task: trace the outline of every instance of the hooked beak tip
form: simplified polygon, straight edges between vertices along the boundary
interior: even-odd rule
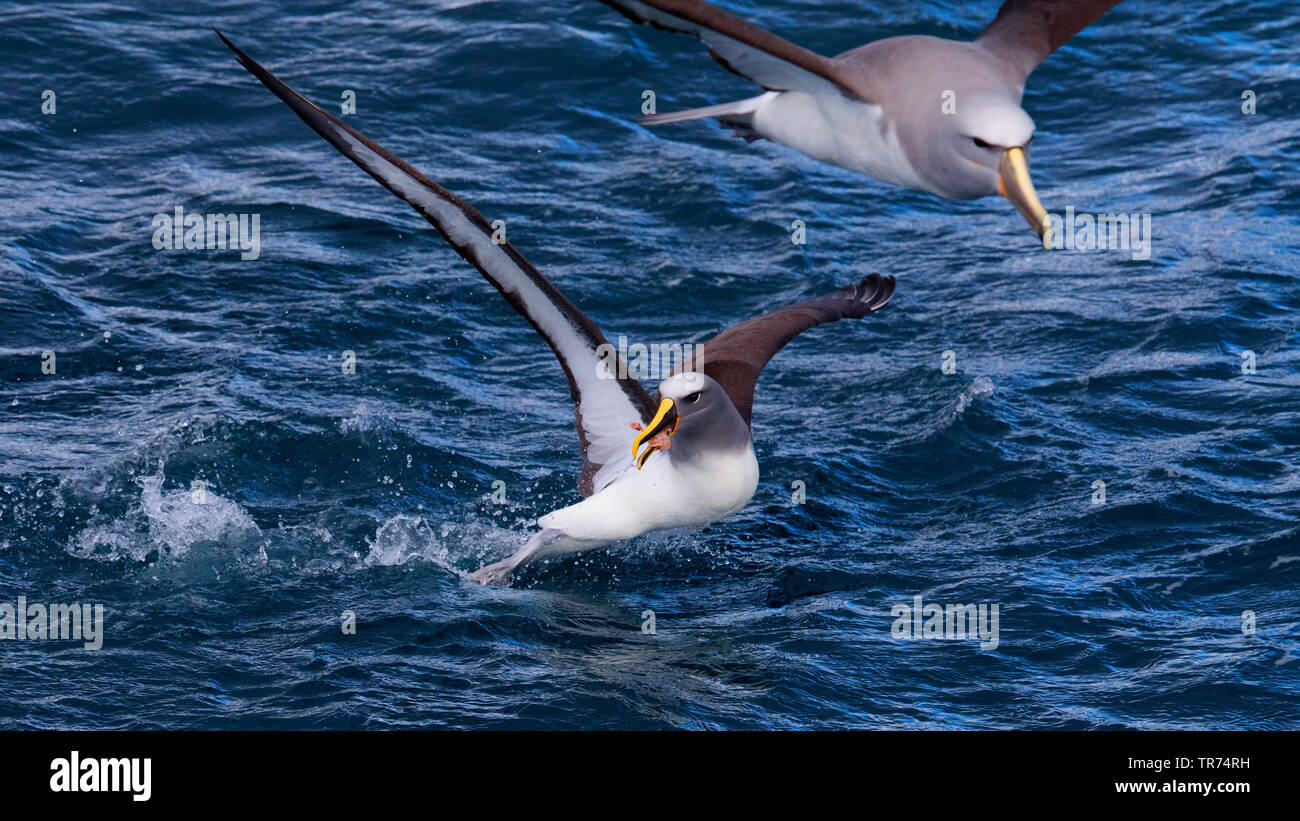
[[[666,432],[670,436],[675,432],[678,420],[674,402],[671,398],[664,398],[661,402],[654,417],[641,431],[635,438],[632,446],[634,462],[638,470],[642,468],[650,455],[661,448],[654,445],[648,445],[644,452],[639,452],[642,444],[648,443],[661,432]]]
[[[1001,194],[1013,203],[1042,241],[1044,249],[1051,249],[1052,239],[1050,217],[1039,201],[1029,175],[1027,158],[1022,148],[1014,147],[1004,151],[999,166],[999,185]]]

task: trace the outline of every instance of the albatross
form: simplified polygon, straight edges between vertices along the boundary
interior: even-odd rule
[[[690,356],[650,394],[626,367],[598,327],[504,238],[496,238],[488,220],[475,209],[398,157],[306,99],[217,32],[245,68],[336,149],[427,219],[453,248],[485,277],[552,348],[568,380],[583,464],[577,485],[583,500],[538,518],[538,529],[514,555],[470,573],[470,578],[486,584],[505,584],[519,566],[542,557],[602,547],[655,530],[702,527],[735,514],[751,500],[760,476],[750,428],[754,392],[760,373],[772,356],[803,331],[827,322],[870,315],[890,301],[896,279],[872,273],[857,283],[780,308],[735,325],[693,349]]]
[[[816,159],[886,182],[960,201],[998,194],[1010,199],[1042,241],[1044,249],[1051,247],[1050,220],[1035,191],[1028,170],[1028,155],[1035,124],[1020,105],[1025,83],[1034,69],[1073,36],[1117,4],[1120,0],[1005,0],[993,21],[970,43],[920,35],[880,39],[830,58],[817,54],[701,0],[601,0],[634,21],[698,37],[722,66],[762,86],[766,93],[729,103],[642,117],[639,122],[652,126],[713,117],[750,141],[765,138]]]

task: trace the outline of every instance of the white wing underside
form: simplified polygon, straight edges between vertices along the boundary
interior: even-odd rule
[[[617,381],[599,376],[603,365],[594,348],[534,280],[457,205],[426,186],[378,154],[341,128],[338,134],[348,145],[355,161],[431,219],[463,256],[487,275],[504,294],[516,296],[526,308],[526,315],[552,346],[578,390],[577,408],[587,443],[586,460],[600,466],[593,478],[593,492],[599,491],[632,464],[632,444],[637,433],[628,423],[645,420]]]
[[[462,257],[472,264],[535,329],[553,349],[567,377],[575,409],[584,462],[578,485],[584,495],[592,495],[632,465],[633,421],[648,422],[653,411],[649,395],[637,380],[603,378],[606,374],[624,372],[617,355],[601,360],[596,351],[608,343],[598,327],[506,241],[494,242],[492,226],[482,214],[396,156],[310,101],[248,56],[218,31],[218,36],[237,56],[241,64],[332,146],[424,216]]]

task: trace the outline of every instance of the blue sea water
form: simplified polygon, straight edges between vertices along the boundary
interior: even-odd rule
[[[0,4],[0,601],[102,603],[103,648],[58,641],[0,641],[0,728],[1300,728],[1300,286],[1298,279],[1300,16],[1291,2],[1124,3],[1053,56],[1030,80],[1024,106],[1037,122],[1033,175],[1047,209],[1151,214],[1151,259],[1113,250],[1045,252],[1006,200],[951,202],[877,183],[701,122],[649,130],[634,124],[648,88],[663,112],[753,94],[690,39],[637,26],[595,2]],[[771,307],[881,272],[899,277],[895,300],[875,317],[815,328],[772,360],[758,387],[753,427],[763,476],[753,501],[729,521],[529,566],[510,588],[482,588],[461,574],[518,548],[537,516],[575,501],[579,458],[563,371],[529,326],[415,214],[324,143],[237,64],[210,24],[323,106],[356,92],[350,123],[508,227],[509,239],[615,339],[695,341]],[[759,24],[825,54],[898,33],[973,38],[997,3],[756,0],[728,4]],[[155,250],[152,218],[175,210],[260,215],[261,252]],[[893,607],[923,601],[999,605],[999,645],[895,637]],[[792,221],[806,222],[807,243],[791,243]]]

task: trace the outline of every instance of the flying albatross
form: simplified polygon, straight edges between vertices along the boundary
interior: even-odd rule
[[[899,36],[879,40],[829,58],[803,48],[701,0],[601,0],[636,22],[699,37],[721,65],[765,88],[764,94],[729,103],[643,117],[641,124],[656,125],[713,117],[750,140],[766,138],[824,162],[891,183],[962,201],[1000,193],[1020,211],[1048,249],[1051,245],[1049,217],[1036,196],[1028,171],[1028,148],[1035,126],[1020,104],[1026,79],[1035,68],[1074,35],[1117,4],[1120,0],[1006,0],[993,20],[972,43],[925,36]]]
[[[800,333],[823,323],[867,316],[885,305],[894,293],[895,279],[872,274],[856,284],[790,305],[733,326],[695,349],[690,357],[651,394],[630,374],[597,326],[508,242],[494,240],[492,227],[480,212],[368,138],[303,97],[217,32],[246,68],[332,146],[425,217],[466,261],[473,265],[550,345],[565,373],[575,409],[583,466],[578,482],[584,500],[539,518],[539,529],[519,551],[504,560],[479,569],[470,577],[484,583],[506,583],[516,567],[540,557],[600,547],[654,530],[703,526],[732,515],[746,505],[756,489],[759,471],[750,433],[753,393],[761,371],[773,355]]]

